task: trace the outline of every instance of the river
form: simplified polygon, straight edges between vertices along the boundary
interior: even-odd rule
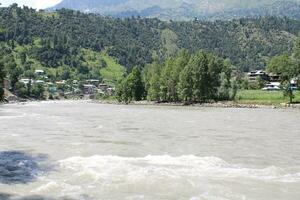
[[[0,200],[7,200],[49,200],[196,200],[300,200],[300,110],[286,109],[197,108],[193,107],[141,106],[109,105],[98,104],[86,101],[56,101],[52,102],[39,102],[20,104],[0,105]]]

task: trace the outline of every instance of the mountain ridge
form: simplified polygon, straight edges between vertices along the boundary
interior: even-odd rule
[[[54,7],[47,9],[52,11],[57,9],[66,8],[88,13],[96,13],[108,16],[124,18],[134,16],[138,16],[150,18],[159,18],[165,20],[190,20],[196,18],[204,20],[225,20],[245,17],[268,16],[274,16],[287,17],[295,19],[300,19],[300,0],[290,0],[286,1],[280,0],[265,0],[261,1],[257,0],[242,1],[238,0],[214,0],[210,1],[206,0],[163,0],[165,1],[157,0],[150,1],[142,0],[64,0]]]

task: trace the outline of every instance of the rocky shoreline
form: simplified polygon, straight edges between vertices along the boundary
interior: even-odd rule
[[[132,102],[128,104],[121,103],[117,101],[107,100],[92,100],[93,103],[107,104],[126,105],[132,105],[153,106],[169,106],[190,107],[197,107],[218,108],[240,108],[257,109],[261,108],[278,109],[286,109],[290,108],[294,109],[300,109],[300,104],[289,104],[285,103],[278,105],[273,105],[253,104],[241,104],[236,102],[230,101],[223,102],[205,103],[199,104],[201,103],[187,104],[179,102],[178,103],[174,102],[160,102],[146,101]]]
[[[283,103],[279,105],[274,105],[252,104],[243,104],[232,101],[217,102],[209,103],[190,103],[190,104],[179,102],[165,102],[143,101],[135,101],[127,104],[119,102],[115,100],[91,100],[88,102],[93,103],[103,104],[124,105],[130,105],[151,106],[175,106],[179,107],[212,108],[237,108],[258,109],[262,108],[267,109],[300,109],[300,104],[291,104]],[[73,98],[75,99],[67,99],[51,100],[47,100],[25,99],[21,99],[17,98],[19,99],[15,99],[12,101],[8,101],[0,102],[0,106],[2,104],[21,104],[33,102],[41,102],[66,101],[84,101],[86,102],[88,100],[79,99]]]

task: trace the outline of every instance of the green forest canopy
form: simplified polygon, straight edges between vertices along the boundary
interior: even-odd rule
[[[168,56],[176,54],[179,49],[187,49],[192,53],[202,49],[215,54],[222,58],[229,58],[234,66],[243,71],[265,68],[266,64],[271,57],[283,53],[290,53],[297,34],[300,30],[300,21],[285,18],[267,17],[252,19],[243,19],[228,21],[220,21],[210,22],[200,21],[178,22],[166,22],[155,19],[132,18],[120,19],[105,17],[94,14],[86,14],[75,11],[63,9],[53,13],[38,11],[27,7],[19,8],[16,4],[6,8],[0,8],[0,41],[4,42],[14,48],[20,46],[28,58],[34,63],[38,62],[43,66],[49,68],[56,68],[63,67],[68,68],[72,71],[76,70],[85,75],[90,68],[89,62],[85,62],[82,53],[82,49],[86,49],[113,57],[119,64],[124,66],[130,71],[135,66],[143,67],[148,63],[152,62],[153,55],[158,55],[162,61]]]

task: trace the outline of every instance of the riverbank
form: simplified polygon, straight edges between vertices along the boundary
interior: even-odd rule
[[[240,104],[250,104],[265,105],[278,106],[283,105],[289,102],[289,97],[285,96],[284,96],[282,91],[272,91],[254,90],[239,90],[234,101]],[[294,91],[294,97],[293,101],[296,103],[300,103],[300,92],[298,91]]]
[[[147,100],[141,101],[134,101],[127,104],[119,102],[115,98],[103,99],[92,99],[87,102],[103,104],[126,105],[130,105],[153,106],[170,106],[191,107],[195,107],[228,108],[241,108],[256,109],[260,108],[279,109],[288,109],[286,108],[295,109],[300,109],[300,103],[291,104],[287,103],[282,103],[282,101],[272,101],[265,99],[253,98],[249,95],[250,100],[241,99],[238,95],[235,101],[225,101],[206,103],[189,103],[189,104],[182,102],[165,102],[145,101]],[[89,99],[71,98],[63,98],[59,99],[51,100],[24,99],[17,98],[10,101],[0,102],[0,104],[20,104],[34,102],[39,102],[68,101],[86,101]],[[272,95],[278,95],[273,93]]]
[[[164,102],[144,101],[134,101],[127,104],[118,102],[119,101],[113,100],[92,100],[92,103],[106,104],[125,105],[132,105],[153,106],[168,106],[193,107],[197,107],[226,108],[241,108],[256,109],[260,108],[277,109],[285,109],[289,108],[294,109],[300,109],[300,104],[289,104],[285,103],[273,105],[269,104],[270,105],[264,104],[250,104],[244,103],[246,104],[236,102],[234,101],[228,101],[209,103],[201,103],[203,104],[197,103],[187,104],[180,102]]]
[[[85,99],[71,99],[49,100],[42,100],[22,99],[24,100],[20,100],[8,102],[0,102],[0,105],[9,104],[24,104],[34,102],[53,102],[58,101],[56,102],[63,101],[82,101],[92,103],[100,104],[121,105],[126,105],[147,106],[169,106],[176,107],[174,106],[181,107],[195,107],[202,108],[200,107],[207,108],[238,108],[257,109],[261,108],[268,109],[300,109],[300,104],[291,104],[285,103],[273,105],[271,104],[258,104],[244,103],[240,103],[233,101],[228,101],[209,103],[196,103],[188,104],[180,102],[165,102],[143,101],[134,101],[127,104],[119,102],[116,100],[94,100],[92,99],[89,101]]]

